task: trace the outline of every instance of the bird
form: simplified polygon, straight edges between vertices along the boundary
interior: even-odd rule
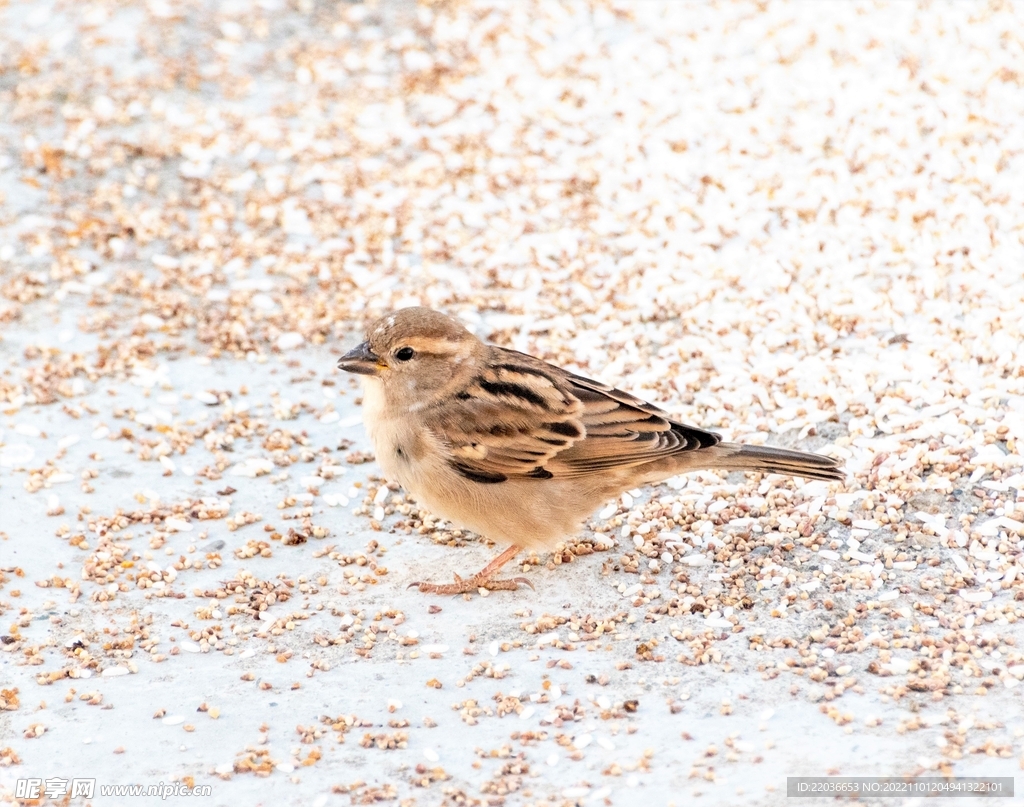
[[[843,481],[841,464],[831,457],[782,448],[726,442],[716,433],[681,423],[662,409],[621,390],[554,365],[527,354],[481,341],[453,316],[424,307],[408,307],[382,316],[368,327],[365,340],[340,358],[339,369],[362,377],[362,418],[384,476],[401,484],[428,512],[508,547],[476,574],[446,584],[419,582],[410,584],[426,594],[449,595],[485,590],[514,590],[530,583],[525,577],[497,578],[496,573],[523,550],[547,550],[579,530],[592,511],[628,490],[662,481],[683,473],[701,469],[785,474],[814,480]]]

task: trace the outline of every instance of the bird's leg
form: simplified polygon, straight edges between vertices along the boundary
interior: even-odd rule
[[[525,577],[491,580],[492,576],[502,567],[510,561],[521,551],[521,547],[517,545],[512,545],[491,561],[476,574],[469,578],[464,579],[456,574],[454,583],[448,584],[439,584],[415,582],[408,587],[417,587],[421,592],[442,595],[452,595],[472,592],[482,588],[489,590],[516,590],[521,583],[533,588],[532,583]]]

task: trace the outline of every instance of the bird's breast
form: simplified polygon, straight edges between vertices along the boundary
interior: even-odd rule
[[[382,386],[375,378],[364,379],[363,414],[364,423],[373,444],[377,463],[388,478],[398,482],[406,488],[414,492],[420,487],[421,477],[426,470],[425,465],[428,434],[417,426],[415,419],[404,415],[397,417],[387,415]]]

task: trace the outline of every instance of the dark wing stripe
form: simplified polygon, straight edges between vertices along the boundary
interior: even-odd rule
[[[482,389],[492,395],[512,397],[527,401],[545,410],[551,409],[544,397],[524,386],[518,384],[505,382],[493,382],[481,379],[478,383]]]
[[[562,422],[552,422],[544,423],[542,427],[549,431],[572,439],[576,439],[582,436],[582,430],[573,422],[567,420]]]
[[[558,447],[563,447],[567,445],[569,441],[563,438],[550,438],[538,437],[537,439],[541,442],[550,445]]]
[[[542,467],[538,467],[526,475],[529,477],[539,479],[547,479],[552,478],[553,474]]]
[[[457,462],[451,462],[450,465],[460,474],[467,479],[476,482],[484,484],[492,484],[504,482],[509,478],[505,474],[494,472],[487,472],[478,470]]]
[[[691,438],[696,437],[700,448],[706,448],[716,445],[721,442],[721,438],[718,434],[688,427],[682,427],[686,428]]]

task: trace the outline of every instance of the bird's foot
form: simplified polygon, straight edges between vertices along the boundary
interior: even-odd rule
[[[517,590],[520,585],[525,585],[535,590],[533,585],[526,577],[518,577],[503,579],[494,579],[477,575],[465,579],[455,574],[455,582],[448,584],[438,584],[423,582],[410,583],[409,588],[416,587],[421,593],[434,594],[445,596],[475,592],[480,590],[493,591],[501,590],[512,591]]]

